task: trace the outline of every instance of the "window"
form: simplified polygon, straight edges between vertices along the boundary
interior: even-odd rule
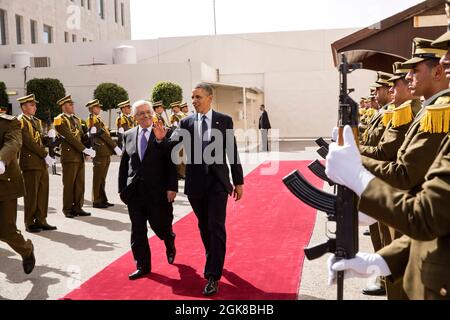
[[[7,20],[6,11],[1,9],[0,10],[0,45],[5,45],[7,44],[6,29],[6,18]]]
[[[64,32],[65,43],[68,43],[69,41],[69,33],[68,32]]]
[[[17,44],[19,45],[23,44],[23,20],[22,16],[18,15],[15,16],[16,24],[16,32]]]
[[[83,42],[87,42],[87,38],[83,38],[82,40]]]
[[[81,7],[84,7],[85,5],[85,1],[83,0],[81,0]]]
[[[45,25],[44,24],[43,31],[43,40],[45,44],[48,44],[53,43],[53,28],[51,26]]]
[[[117,23],[119,22],[118,11],[118,0],[114,0],[114,6],[115,22]]]
[[[91,0],[87,0],[87,6],[88,10],[91,10]]]
[[[102,18],[100,19],[105,19],[105,11],[104,0],[97,0],[98,6],[98,10],[99,16]]]
[[[77,42],[77,37],[74,33],[72,36],[72,42]]]
[[[125,26],[125,7],[124,3],[121,3],[121,20],[122,26]]]
[[[30,24],[31,42],[32,44],[36,44],[37,42],[37,22],[34,20],[30,20]]]

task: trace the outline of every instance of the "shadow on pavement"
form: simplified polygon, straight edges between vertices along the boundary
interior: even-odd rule
[[[107,251],[112,251],[117,248],[116,243],[112,243],[104,241],[86,237],[81,235],[75,235],[59,231],[54,231],[50,232],[42,232],[35,235],[37,236],[46,238],[52,241],[58,242],[64,244],[73,249],[78,251],[82,251],[90,249],[94,251],[102,252]]]

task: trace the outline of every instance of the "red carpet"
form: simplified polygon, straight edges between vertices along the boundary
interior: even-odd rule
[[[263,176],[260,169],[270,167],[267,162],[246,177],[244,199],[238,203],[230,200],[227,215],[228,244],[224,271],[219,293],[214,299],[241,300],[296,300],[304,257],[303,248],[308,243],[314,226],[316,211],[305,205],[295,198],[283,184],[282,178],[297,168],[316,186],[322,187],[323,183],[306,169],[309,162],[289,162],[279,162],[279,171],[274,175]],[[201,293],[206,282],[203,278],[203,270],[205,258],[195,215],[192,213],[175,224],[177,254],[174,266],[168,265],[163,242],[155,237],[149,240],[152,252],[152,273],[146,278],[132,282],[128,280],[128,275],[135,267],[131,252],[118,259],[64,298],[78,300],[161,300],[204,299]]]

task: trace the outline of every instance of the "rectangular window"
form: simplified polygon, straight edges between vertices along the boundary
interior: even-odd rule
[[[81,0],[81,7],[84,7],[85,5],[85,4],[84,0]]]
[[[64,32],[65,43],[68,43],[69,41],[69,33],[68,32]]]
[[[5,45],[7,44],[6,29],[6,21],[7,17],[6,15],[6,11],[2,9],[0,9],[0,45]]]
[[[104,0],[97,0],[98,6],[98,13],[101,19],[105,19],[105,11]]]
[[[77,41],[77,37],[74,33],[72,36],[72,42],[76,42]]]
[[[83,42],[87,42],[87,39],[85,38],[82,39]]]
[[[125,26],[125,4],[123,3],[121,3],[121,20],[122,26]]]
[[[23,44],[23,20],[22,16],[18,15],[15,16],[16,24],[16,32],[17,44],[19,45]]]
[[[36,44],[37,42],[37,22],[34,20],[30,20],[30,24],[31,42],[32,44]]]
[[[48,44],[53,43],[53,28],[51,26],[45,25],[44,24],[43,31],[43,40],[45,44]]]
[[[119,21],[119,20],[118,13],[119,15],[118,8],[118,0],[114,0],[114,6],[115,22],[118,23]]]
[[[91,0],[87,0],[87,6],[88,10],[91,10]]]

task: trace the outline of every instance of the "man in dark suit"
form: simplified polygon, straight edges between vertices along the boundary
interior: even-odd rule
[[[261,131],[262,145],[262,151],[265,152],[269,151],[269,142],[268,138],[269,130],[271,129],[271,125],[269,119],[267,111],[265,109],[265,105],[260,105],[260,110],[262,113],[259,120],[259,130]]]
[[[176,253],[175,242],[175,235],[172,230],[173,214],[173,204],[178,191],[177,169],[170,159],[170,150],[163,145],[156,142],[153,132],[153,111],[149,102],[145,101],[138,101],[133,105],[132,109],[138,125],[125,133],[123,154],[119,171],[119,190],[121,198],[127,205],[132,225],[131,240],[131,247],[137,266],[137,270],[128,276],[131,281],[142,277],[151,272],[151,254],[147,234],[147,220],[157,236],[165,243],[168,263],[173,265]]]
[[[174,145],[182,139],[187,158],[185,192],[198,219],[200,232],[206,253],[206,263],[204,275],[208,282],[202,294],[208,296],[218,293],[218,283],[221,278],[225,259],[226,245],[226,232],[225,225],[228,196],[233,195],[237,202],[242,198],[244,179],[233,131],[233,122],[231,117],[212,110],[213,90],[210,85],[201,83],[195,87],[192,98],[196,113],[182,120],[179,127],[172,135],[167,145]],[[158,140],[164,140],[166,133],[161,123],[156,125],[155,134]],[[228,155],[234,187],[230,181],[229,176],[230,171],[226,159]],[[178,154],[175,149],[173,154]]]

